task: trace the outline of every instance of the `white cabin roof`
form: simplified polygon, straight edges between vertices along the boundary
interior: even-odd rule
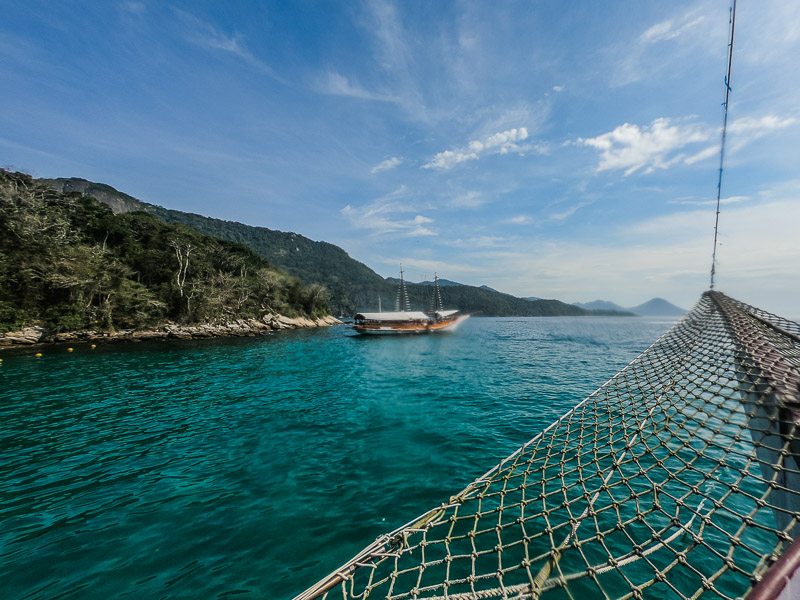
[[[355,315],[355,319],[361,319],[375,321],[408,321],[429,320],[429,316],[422,312],[416,311],[408,311],[406,312],[388,312],[370,313],[362,312]]]

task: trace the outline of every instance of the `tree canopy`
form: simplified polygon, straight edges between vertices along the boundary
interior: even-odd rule
[[[142,211],[117,215],[95,199],[78,193],[60,193],[25,174],[0,171],[0,332],[35,324],[61,331],[97,328],[143,328],[169,320],[182,323],[223,322],[238,318],[258,317],[268,312],[314,317],[329,313],[327,289],[319,285],[304,286],[297,277],[286,274],[245,245],[205,235],[183,224],[170,224]]]

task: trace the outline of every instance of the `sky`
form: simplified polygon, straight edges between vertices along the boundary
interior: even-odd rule
[[[708,287],[713,245],[730,10],[729,1],[500,1],[468,2],[360,1],[158,2],[154,1],[56,2],[0,0],[0,165],[41,177],[80,177],[110,185],[141,200],[174,209],[286,231],[333,243],[384,276],[397,276],[401,262],[411,281],[440,277],[518,295],[584,302],[602,298],[630,307],[657,296],[689,309]],[[800,53],[800,2],[742,0],[738,2],[721,206],[716,290],[788,317],[800,317],[800,85],[796,58]]]

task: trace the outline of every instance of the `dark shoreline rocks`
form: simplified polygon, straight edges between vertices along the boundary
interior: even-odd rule
[[[0,348],[13,348],[53,343],[100,341],[107,342],[179,339],[196,339],[220,337],[241,337],[263,335],[280,330],[330,326],[343,323],[333,316],[329,316],[313,319],[302,317],[291,318],[278,314],[268,314],[260,319],[238,319],[222,324],[179,325],[171,323],[145,330],[83,331],[54,333],[38,326],[26,327],[21,330],[0,335]]]

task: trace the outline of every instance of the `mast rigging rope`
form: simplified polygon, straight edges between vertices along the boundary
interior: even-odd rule
[[[735,24],[736,4],[736,0],[734,0],[730,9],[727,73],[725,79],[725,99],[723,105],[723,124],[721,138],[720,161],[717,191],[716,213],[714,231],[714,242],[712,256],[712,262],[710,280],[710,289],[714,290],[714,281],[716,266],[716,254],[718,242],[718,230],[720,209],[724,154],[728,114],[729,98],[731,90],[730,86],[733,56]]]

